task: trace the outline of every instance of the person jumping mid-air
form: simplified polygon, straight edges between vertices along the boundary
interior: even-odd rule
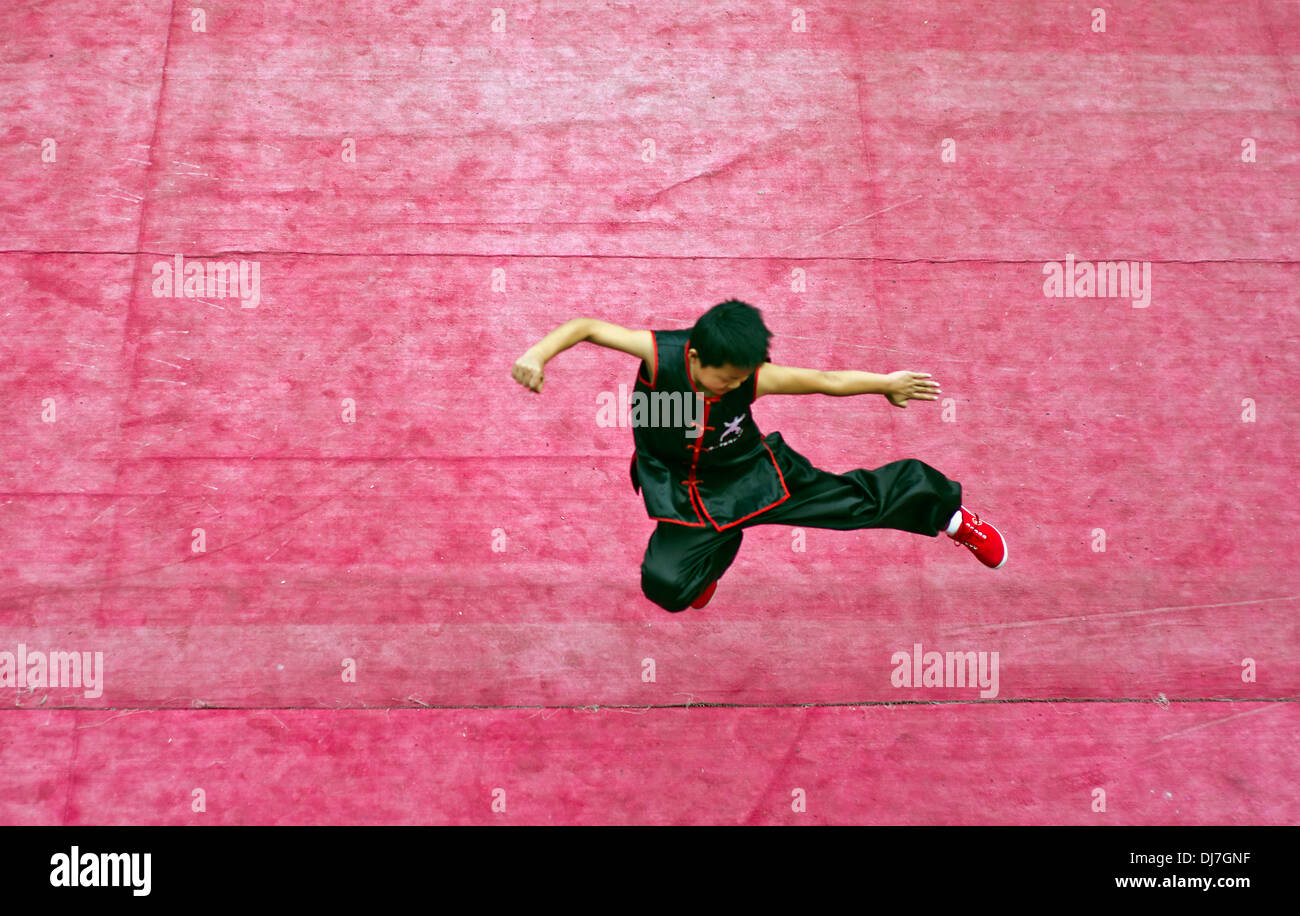
[[[630,468],[633,489],[642,492],[648,515],[659,522],[648,543],[641,569],[643,594],[672,613],[707,604],[739,549],[745,528],[761,523],[836,529],[890,528],[935,537],[942,531],[994,570],[1005,565],[1008,550],[999,531],[962,505],[962,486],[918,459],[900,459],[876,469],[833,474],[817,468],[783,442],[780,432],[761,435],[750,412],[753,400],[768,394],[884,395],[894,406],[905,408],[908,400],[936,400],[941,389],[929,374],[903,371],[882,375],[859,371],[823,371],[774,365],[768,362],[770,334],[757,307],[730,299],[709,309],[691,329],[633,330],[592,318],[574,318],[552,331],[515,362],[511,377],[534,392],[542,392],[546,362],[584,340],[640,357],[641,362],[631,403],[635,449]]]

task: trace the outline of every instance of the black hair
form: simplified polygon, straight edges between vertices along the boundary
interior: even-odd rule
[[[743,370],[752,370],[770,360],[769,343],[773,335],[764,324],[760,310],[739,300],[731,299],[715,305],[697,320],[690,334],[690,346],[697,350],[701,366],[721,368],[726,363]]]

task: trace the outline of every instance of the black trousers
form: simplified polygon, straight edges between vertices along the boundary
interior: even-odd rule
[[[893,528],[937,538],[962,503],[962,486],[918,459],[902,459],[871,470],[860,469],[837,475],[819,469],[784,443],[777,431],[765,437],[782,471],[790,497],[782,503],[723,531],[660,521],[648,543],[642,566],[642,590],[648,599],[672,613],[682,611],[731,565],[740,547],[744,528],[765,523],[832,529]]]

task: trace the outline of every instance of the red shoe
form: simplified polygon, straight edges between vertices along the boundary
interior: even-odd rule
[[[709,603],[717,587],[717,580],[715,580],[691,603],[690,607],[698,609],[702,608]]]
[[[960,506],[962,521],[956,534],[951,536],[956,543],[968,547],[983,564],[994,569],[1002,568],[1007,558],[1007,547],[1001,534],[991,524],[981,521],[978,516],[970,512],[965,506]]]

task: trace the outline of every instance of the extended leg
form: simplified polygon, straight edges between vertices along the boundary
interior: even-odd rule
[[[782,442],[772,442],[777,433],[768,438],[791,491],[790,499],[742,524],[783,524],[846,530],[865,528],[891,528],[935,537],[948,526],[950,520],[961,504],[962,486],[927,464],[915,459],[898,460],[873,470],[857,469],[838,475],[817,468]]]

